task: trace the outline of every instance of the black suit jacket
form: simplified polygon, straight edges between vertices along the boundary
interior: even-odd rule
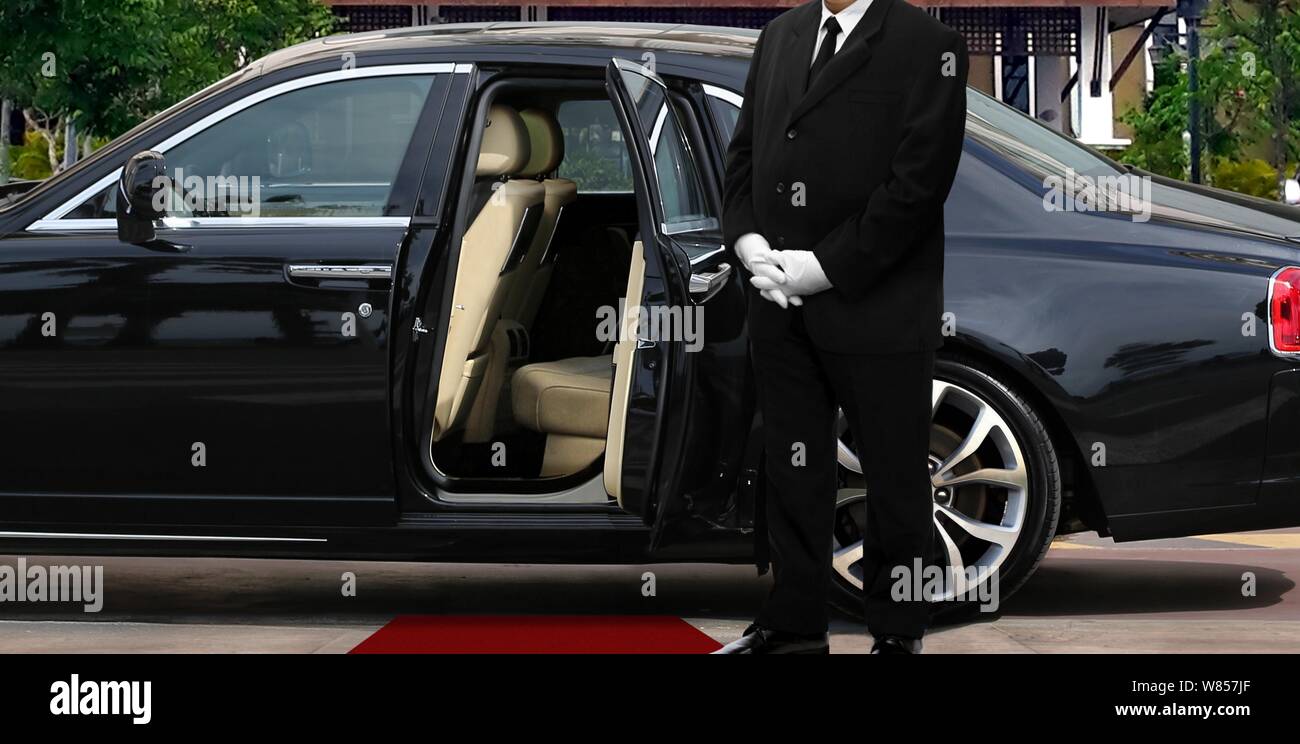
[[[821,0],[814,0],[774,19],[761,33],[751,63],[742,108],[728,154],[724,225],[728,247],[745,232],[761,233],[774,248],[812,250],[835,288],[806,298],[803,310],[811,339],[820,348],[840,352],[891,353],[937,348],[940,344],[944,237],[943,206],[954,177],[964,140],[968,60],[962,36],[904,0],[875,0],[811,88],[804,89],[821,20]],[[790,312],[763,298],[748,287],[751,337],[780,337],[789,323]]]

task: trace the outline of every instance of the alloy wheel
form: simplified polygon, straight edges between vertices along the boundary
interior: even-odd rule
[[[1001,567],[1025,530],[1029,493],[1029,479],[1021,444],[1003,416],[985,399],[963,386],[935,379],[932,390],[932,421],[929,465],[934,522],[939,543],[937,552],[950,571],[945,578],[944,590],[930,600],[947,601],[966,595]],[[841,411],[838,424],[838,457],[842,487],[838,493],[832,566],[839,579],[861,590],[863,585],[861,565],[866,516],[866,495],[860,460],[856,454],[846,420]],[[973,568],[974,584],[967,580]]]

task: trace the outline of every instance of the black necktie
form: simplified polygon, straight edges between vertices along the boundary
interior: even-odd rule
[[[811,87],[817,77],[830,61],[836,52],[836,40],[841,31],[838,21],[832,16],[825,21],[824,28],[826,32],[818,53],[809,70],[807,87]]]

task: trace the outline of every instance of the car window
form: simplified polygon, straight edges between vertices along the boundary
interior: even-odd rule
[[[433,78],[427,75],[367,78],[334,82],[290,91],[240,111],[166,150],[167,165],[178,189],[167,210],[168,216],[351,217],[382,216],[395,178]],[[112,218],[116,213],[117,188],[114,183],[65,214],[64,219]]]
[[[118,188],[117,184],[113,183],[75,207],[61,218],[65,220],[92,219],[116,219],[116,199]]]
[[[668,232],[703,229],[714,230],[721,224],[706,196],[694,157],[664,88],[649,78],[634,70],[622,70],[621,74],[642,130],[648,138],[654,162],[654,175],[660,197],[664,226]]]
[[[722,144],[724,148],[728,145],[734,134],[740,111],[738,106],[730,102],[711,95],[707,99],[717,125]]]
[[[633,189],[630,156],[612,104],[608,99],[565,101],[558,106],[556,117],[563,133],[565,149],[564,157],[557,171],[559,177],[574,180],[580,192],[603,192],[630,193]]]

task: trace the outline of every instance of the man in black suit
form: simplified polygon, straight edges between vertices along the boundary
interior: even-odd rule
[[[896,580],[911,581],[918,560],[930,564],[935,536],[928,466],[934,350],[941,344],[944,206],[961,154],[965,128],[967,57],[962,36],[902,0],[815,0],[779,16],[761,33],[751,62],[744,102],[727,157],[725,236],[754,288],[749,297],[750,337],[764,431],[768,538],[773,558],[774,586],[755,623],[721,653],[825,653],[828,649],[826,596],[832,563],[832,534],[837,483],[835,423],[837,406],[844,410],[862,464],[868,493],[862,565],[868,628],[874,638],[873,653],[918,653],[930,614],[924,598],[891,594]]]

